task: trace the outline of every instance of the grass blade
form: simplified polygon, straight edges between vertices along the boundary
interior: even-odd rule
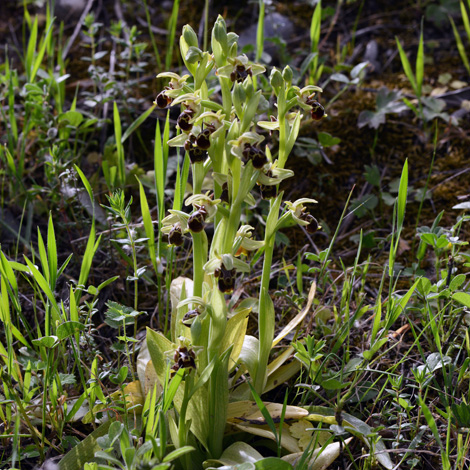
[[[451,23],[455,39],[457,44],[457,48],[460,56],[464,65],[470,75],[470,65],[469,61],[464,44],[463,44],[456,26],[452,18],[449,15],[449,19]],[[467,23],[468,21],[468,15],[467,17]]]
[[[49,283],[53,291],[55,289],[58,273],[57,247],[55,233],[52,219],[52,215],[50,214],[48,225],[47,240],[47,255],[49,266],[49,274],[50,276]]]
[[[123,187],[125,183],[125,172],[124,151],[122,143],[122,132],[121,121],[118,107],[116,102],[114,102],[113,110],[114,128],[116,145],[118,165],[117,166],[118,183],[120,187]]]
[[[410,82],[413,89],[416,95],[418,97],[418,93],[417,84],[409,61],[404,50],[403,49],[399,40],[396,36],[396,40],[403,69],[407,77]]]
[[[156,105],[157,104],[154,104],[147,110],[138,117],[128,128],[125,132],[121,139],[121,144],[123,144],[136,129],[144,122],[153,111],[155,109]]]
[[[159,121],[157,121],[155,136],[154,161],[155,177],[155,184],[157,195],[158,214],[159,222],[163,219],[165,212],[164,200],[165,180],[165,164],[163,148]]]
[[[170,70],[173,57],[173,47],[175,42],[175,38],[177,23],[179,8],[180,0],[174,0],[172,12],[169,22],[168,27],[169,32],[167,46],[167,52],[165,62],[165,66],[166,70]]]
[[[408,187],[408,160],[405,160],[401,176],[398,195],[397,206],[397,228],[398,236],[402,229],[404,220],[406,204]]]
[[[424,77],[424,45],[423,32],[421,27],[421,31],[418,49],[416,61],[416,84],[417,90],[416,94],[419,100],[421,96],[423,79]]]
[[[256,49],[255,62],[259,62],[263,53],[264,45],[264,27],[265,11],[265,7],[264,0],[259,0],[259,12],[257,29],[256,42]]]
[[[139,183],[140,199],[142,217],[144,225],[145,232],[148,239],[147,243],[152,264],[154,268],[156,273],[158,273],[156,261],[155,234],[152,220],[148,203],[144,188],[142,184],[138,178],[137,179]]]

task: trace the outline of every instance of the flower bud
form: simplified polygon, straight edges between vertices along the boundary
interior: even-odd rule
[[[293,79],[293,74],[292,70],[288,64],[284,69],[282,73],[282,76],[286,83],[291,84]]]
[[[283,78],[279,70],[275,68],[273,68],[271,72],[270,81],[270,82],[276,93],[279,91],[283,83]]]
[[[183,28],[182,34],[184,39],[188,46],[189,47],[198,47],[198,39],[196,34],[193,29],[189,25],[185,25]]]

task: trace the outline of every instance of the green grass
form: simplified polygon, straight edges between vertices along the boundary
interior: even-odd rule
[[[175,469],[224,468],[317,469],[329,464],[357,469],[428,468],[467,469],[470,446],[470,340],[467,325],[469,304],[468,206],[444,206],[431,220],[426,196],[437,170],[439,137],[446,131],[436,118],[433,147],[421,197],[414,197],[418,169],[411,156],[395,166],[396,198],[385,192],[381,177],[375,185],[381,196],[380,215],[360,205],[349,208],[355,189],[328,195],[314,188],[294,199],[296,182],[308,174],[306,159],[299,166],[298,136],[309,133],[322,151],[312,108],[317,92],[327,95],[331,109],[365,83],[354,65],[335,63],[319,48],[323,27],[333,13],[320,1],[311,10],[310,32],[298,52],[304,60],[277,68],[247,64],[235,53],[236,37],[230,31],[230,18],[218,18],[210,36],[208,1],[191,24],[205,17],[201,39],[187,26],[180,41],[181,60],[174,49],[187,10],[176,0],[164,18],[169,33],[165,39],[153,32],[150,4],[141,7],[149,38],[119,21],[105,28],[92,13],[82,26],[86,44],[71,45],[71,55],[81,49],[84,77],[68,77],[71,56],[62,58],[65,30],[48,7],[43,24],[31,6],[24,5],[23,44],[18,52],[8,48],[0,72],[1,127],[0,178],[1,243],[0,248],[0,468],[33,468],[53,456],[63,456],[59,469]],[[414,70],[407,55],[414,47],[397,38],[398,60],[418,102],[405,98],[415,115],[399,115],[419,133],[427,128],[422,101],[434,77],[426,77],[423,22]],[[166,70],[182,75],[181,62],[189,69],[189,80],[173,78],[166,92],[175,103],[161,111],[144,77]],[[324,217],[320,235],[312,233],[318,222],[312,217],[330,197],[340,204],[338,219]],[[263,24],[269,5],[260,0],[255,53],[258,62],[267,44]],[[210,133],[210,145],[202,163],[191,162],[194,150]],[[463,69],[469,69],[457,24],[450,18]],[[190,113],[193,137],[174,122],[185,109]],[[370,223],[347,232],[362,210],[371,215]],[[181,243],[169,243],[168,234],[178,223],[182,228]],[[464,1],[460,2],[463,28],[468,35],[468,15]],[[92,80],[90,87],[66,86],[75,78]],[[369,141],[365,132],[362,145],[375,150],[379,133]],[[189,226],[192,217],[206,226],[200,231]],[[155,79],[160,94],[170,77]],[[251,70],[234,84],[230,74]],[[362,1],[353,27],[355,32],[365,5]],[[333,74],[348,82],[335,89]],[[114,72],[107,49],[110,43],[114,49]],[[263,201],[258,187],[275,195]],[[369,230],[379,233],[371,249]],[[299,246],[298,233],[309,246]],[[324,82],[325,90],[312,86]]]

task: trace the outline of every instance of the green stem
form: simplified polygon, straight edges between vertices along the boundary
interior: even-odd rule
[[[187,374],[184,383],[184,394],[182,403],[179,415],[178,438],[180,448],[186,445],[187,438],[186,417],[187,408],[189,403],[189,390],[192,385],[192,380],[190,374]],[[186,470],[190,470],[192,468],[190,459],[189,458],[189,454],[185,454],[183,458],[183,465]]]
[[[265,308],[267,301],[266,297],[269,295],[269,285],[271,272],[274,247],[274,243],[275,235],[273,234],[265,240],[265,248],[261,281],[259,304],[258,326],[259,332],[259,340],[258,363],[254,380],[254,385],[256,392],[260,395],[263,393],[267,376],[267,366],[273,338],[274,334],[274,319],[270,317],[268,308]]]
[[[203,267],[205,263],[205,257],[203,239],[203,233],[192,233],[193,243],[193,295],[196,296],[202,297],[202,291],[204,275]]]

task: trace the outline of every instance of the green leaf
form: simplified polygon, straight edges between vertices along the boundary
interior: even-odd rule
[[[421,96],[423,79],[424,77],[424,46],[423,31],[421,30],[420,38],[419,43],[416,61],[416,94],[419,100]]]
[[[171,452],[164,457],[163,462],[170,462],[179,458],[186,454],[191,452],[195,450],[195,448],[191,446],[184,446]]]
[[[462,292],[457,292],[452,295],[452,298],[461,304],[469,308],[470,308],[470,294]]]
[[[372,428],[362,421],[352,415],[342,412],[343,426],[347,425],[348,431],[353,431],[356,436],[361,438],[362,441],[370,448],[370,443],[368,437],[373,431]],[[331,425],[335,420],[335,410],[320,406],[305,407],[311,414],[305,418],[315,422],[325,422]],[[374,444],[375,456],[379,463],[388,470],[395,468],[395,466],[391,460],[383,441],[380,439]]]
[[[452,291],[454,291],[461,287],[463,283],[464,283],[466,279],[466,275],[464,274],[459,274],[452,279],[449,285],[449,289]]]
[[[93,201],[93,195],[91,186],[88,180],[84,174],[81,170],[77,165],[74,165],[75,170],[76,170],[79,175],[91,201]]]
[[[66,122],[71,126],[75,128],[78,128],[84,119],[82,114],[80,112],[76,111],[68,111],[59,115],[59,122],[61,123]]]
[[[58,465],[60,470],[81,470],[87,462],[93,461],[96,452],[101,449],[97,442],[97,438],[101,437],[107,434],[109,428],[113,420],[109,420],[101,425],[67,453],[61,460]]]
[[[269,457],[264,459],[263,459],[256,462],[255,465],[256,470],[292,470],[294,467],[289,463],[284,461],[279,458],[275,457]]]
[[[237,441],[225,449],[220,458],[207,460],[204,464],[204,466],[209,465],[218,466],[223,465],[230,468],[238,464],[254,464],[258,461],[263,459],[263,456],[255,449],[250,445],[241,441]]]
[[[87,327],[85,325],[79,322],[73,321],[68,321],[61,324],[57,327],[56,334],[59,340],[63,340],[83,330]]]
[[[51,335],[53,336],[45,336],[37,339],[33,339],[32,342],[35,345],[40,347],[44,347],[48,349],[52,349],[56,347],[59,342],[59,338],[56,336]]]
[[[397,217],[397,229],[399,233],[403,226],[404,221],[406,204],[408,185],[408,160],[405,160],[400,180],[399,190],[398,194]]]
[[[56,240],[52,218],[52,215],[50,214],[48,223],[47,242],[47,255],[48,260],[50,277],[49,284],[50,282],[51,289],[55,289],[57,279],[58,275],[57,266],[58,268],[57,249]]]

